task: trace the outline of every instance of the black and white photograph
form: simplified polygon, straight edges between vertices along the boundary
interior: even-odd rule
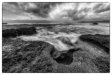
[[[108,2],[2,2],[2,56],[2,73],[110,73],[110,3]]]

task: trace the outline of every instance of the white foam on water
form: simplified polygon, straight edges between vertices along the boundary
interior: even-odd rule
[[[19,38],[21,38],[22,40],[24,40],[24,41],[44,41],[44,42],[47,42],[53,45],[57,50],[62,51],[62,50],[68,50],[74,47],[65,43],[62,40],[58,39],[58,37],[62,37],[62,38],[68,38],[70,41],[67,41],[71,43],[75,43],[78,40],[78,38],[81,34],[70,33],[70,34],[67,34],[67,33],[62,33],[62,32],[59,32],[59,34],[52,34],[52,35],[47,35],[47,33],[49,33],[49,32],[47,32],[45,33],[45,30],[44,33],[42,32],[39,33],[40,34],[32,35],[32,36],[21,36]],[[45,35],[44,35],[45,34]],[[66,40],[65,41],[66,41]]]

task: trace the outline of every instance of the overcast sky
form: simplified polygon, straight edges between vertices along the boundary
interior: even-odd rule
[[[8,20],[41,20],[45,19],[50,20],[70,20],[75,21],[80,20],[78,21],[83,20],[110,20],[110,4],[108,3],[39,3],[37,2],[33,3],[29,2],[31,3],[20,2],[16,3],[14,2],[6,3],[7,2],[3,3],[3,21]]]

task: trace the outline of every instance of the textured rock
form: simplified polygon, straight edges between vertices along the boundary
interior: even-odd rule
[[[7,45],[8,43],[13,47],[9,52],[8,49],[6,48],[3,49],[7,49],[2,51],[2,71],[5,73],[48,73],[46,72],[53,73],[51,72],[56,73],[93,73],[104,72],[108,73],[110,69],[109,57],[105,55],[101,57],[100,55],[96,56],[94,55],[93,51],[89,51],[89,48],[89,47],[83,43],[79,41],[75,44],[73,45],[79,45],[81,46],[77,46],[71,49],[67,50],[60,51],[56,49],[55,48],[54,46],[46,42],[40,41],[21,41],[21,39],[17,39],[13,40],[9,39],[11,40],[7,42],[8,41],[4,40],[6,44],[3,44],[4,47],[9,47],[7,48],[11,47]],[[89,45],[91,45],[90,43]],[[87,48],[88,50],[86,50]],[[18,47],[20,48],[17,48]]]
[[[22,28],[14,29],[10,29],[2,30],[2,37],[6,38],[15,37],[23,35],[31,35],[36,33],[36,28],[35,27],[31,27],[29,28]]]

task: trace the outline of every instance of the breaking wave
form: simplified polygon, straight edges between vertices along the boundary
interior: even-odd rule
[[[39,31],[38,34],[37,34],[30,36],[20,36],[21,39],[25,41],[42,41],[47,42],[53,45],[56,49],[60,51],[64,50],[68,50],[75,47],[74,46],[73,44],[78,40],[78,37],[82,34],[68,33],[70,34],[60,32],[57,34],[53,33],[55,32],[45,31],[46,30],[42,31]]]

